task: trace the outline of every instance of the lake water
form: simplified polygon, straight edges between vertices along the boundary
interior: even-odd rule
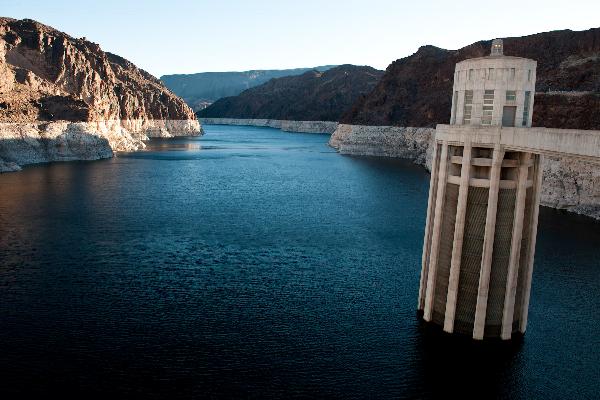
[[[600,393],[600,222],[548,209],[541,210],[528,330],[524,340],[508,344],[478,343],[446,336],[419,323],[416,310],[429,175],[424,170],[405,161],[341,156],[328,147],[326,135],[295,134],[267,128],[207,126],[205,137],[151,141],[147,150],[96,162],[59,163],[26,168],[22,172],[0,175],[0,393],[30,392],[160,397],[169,394],[207,398],[241,397],[260,398],[322,397],[370,398],[426,398],[454,394],[484,398],[596,399]]]

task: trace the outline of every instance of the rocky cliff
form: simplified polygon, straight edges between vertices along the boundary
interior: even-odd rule
[[[541,33],[529,36],[504,39],[504,54],[535,59],[538,63],[535,101],[533,116],[533,126],[580,129],[600,129],[600,113],[594,111],[600,109],[600,27],[584,31],[576,32],[568,30]],[[389,66],[377,86],[367,96],[361,97],[341,119],[341,123],[363,125],[435,127],[436,123],[447,123],[450,119],[454,64],[465,59],[488,55],[491,41],[479,41],[458,50],[447,50],[430,46],[423,46],[413,55],[395,61]]]
[[[109,157],[113,151],[132,150],[143,146],[141,140],[155,136],[196,135],[201,133],[201,128],[192,110],[180,99],[168,90],[160,81],[123,58],[101,50],[99,46],[82,38],[77,39],[35,21],[0,18],[0,169],[9,170],[24,164],[69,159],[85,159]]]
[[[372,156],[397,157],[411,160],[430,169],[431,161],[432,142],[435,135],[435,129],[431,128],[398,127],[388,126],[367,126],[340,124],[330,139],[329,144],[342,154]]]
[[[203,109],[207,106],[224,97],[236,96],[245,90],[262,84],[272,79],[277,78],[300,75],[312,70],[323,72],[334,67],[333,65],[310,68],[299,68],[279,70],[254,70],[239,72],[209,72],[190,74],[183,74],[165,75],[160,78],[169,89],[182,98],[196,111]]]
[[[314,121],[338,121],[342,114],[360,97],[370,92],[384,73],[367,66],[342,65],[324,72],[312,71],[296,76],[273,79],[262,85],[249,89],[234,97],[229,97],[219,100],[207,108],[198,112],[198,116],[204,118],[272,119],[283,120]]]
[[[343,154],[397,157],[412,160],[430,170],[432,154],[432,145],[435,134],[435,128],[413,128],[386,126],[367,126],[340,124],[337,129],[331,137],[329,144]],[[545,156],[543,162],[543,176],[541,200],[542,205],[588,216],[600,220],[600,163],[581,160],[568,157],[555,157]]]
[[[591,217],[600,220],[600,163],[581,160],[565,157],[554,157],[546,156],[543,161],[543,178],[541,198],[541,204],[553,208],[562,209]]]

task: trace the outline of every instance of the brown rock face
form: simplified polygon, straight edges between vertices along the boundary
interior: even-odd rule
[[[102,51],[98,45],[82,39],[76,39],[54,29],[31,20],[17,20],[0,17],[0,172],[19,170],[22,165],[44,162],[76,160],[89,160],[111,157],[114,151],[132,151],[144,147],[142,140],[152,137],[164,137],[201,134],[202,130],[192,110],[180,99],[174,95],[155,78],[121,57]]]
[[[267,119],[309,121],[338,121],[343,112],[348,109],[359,97],[368,93],[373,89],[383,72],[367,66],[342,65],[323,72],[315,71],[310,71],[298,76],[292,76],[273,79],[261,85],[249,89],[236,96],[222,98],[205,109],[198,112],[198,116],[204,118],[228,118]]]
[[[522,37],[504,39],[505,54],[534,59],[538,61],[536,92],[532,125],[559,128],[586,129],[600,129],[599,109],[600,105],[600,27],[585,31],[575,32],[568,30],[543,33]],[[437,123],[449,123],[454,69],[456,63],[465,59],[487,55],[492,41],[481,41],[457,50],[446,50],[430,46],[423,46],[415,54],[392,63],[379,83],[371,93],[361,99],[342,117],[341,122],[349,124],[434,127]]]
[[[77,39],[35,21],[0,18],[0,122],[17,122],[22,123],[63,120],[77,122],[81,121],[132,120],[150,121],[155,120],[190,120],[192,124],[178,124],[188,131],[179,133],[196,134],[201,131],[193,111],[180,99],[169,91],[160,81],[121,57],[102,51],[97,44],[81,39]],[[153,123],[125,123],[131,133],[146,133],[147,129],[155,128]],[[168,131],[170,125],[162,123],[161,128]]]

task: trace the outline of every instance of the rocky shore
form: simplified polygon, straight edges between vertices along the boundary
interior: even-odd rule
[[[332,134],[336,129],[339,123],[330,121],[298,121],[267,119],[247,119],[225,118],[199,118],[200,122],[205,125],[230,125],[245,126],[268,127],[279,129],[289,132],[306,133],[321,133]]]
[[[581,160],[568,157],[557,157],[545,156],[543,162],[543,178],[541,198],[541,204],[552,208],[561,209],[588,216],[600,220],[600,163]]]
[[[342,154],[353,155],[395,157],[409,159],[420,165],[426,166],[429,171],[432,155],[432,148],[431,143],[435,134],[435,129],[431,128],[398,127],[390,126],[370,126],[339,124],[328,143]]]
[[[56,161],[87,160],[111,157],[116,151],[130,151],[145,147],[142,142],[150,137],[162,137],[200,135],[203,131],[192,109],[165,87],[159,80],[122,57],[103,51],[99,45],[82,38],[75,38],[53,28],[29,19],[19,20],[0,17],[0,172],[14,171],[27,164]]]
[[[418,128],[404,127],[352,125],[340,124],[331,137],[329,144],[342,154],[396,157],[409,159],[420,165],[424,166],[429,170],[431,165],[432,147],[435,129],[431,128]],[[600,220],[600,164],[593,162],[567,157],[545,156],[543,163],[544,167],[542,189],[541,204],[552,208],[561,209],[591,217]]]
[[[145,147],[144,140],[154,137],[169,137],[183,135],[194,135],[201,131],[197,121],[173,120],[126,120],[121,121],[77,122],[64,121],[21,123],[0,123],[0,173],[18,171],[23,165],[60,161],[87,160],[94,160],[113,157],[115,152],[140,150]]]

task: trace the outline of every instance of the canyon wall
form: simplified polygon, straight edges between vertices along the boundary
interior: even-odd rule
[[[287,120],[265,119],[247,119],[225,118],[199,118],[200,122],[205,125],[232,125],[245,126],[268,127],[279,129],[289,132],[306,133],[321,133],[332,134],[336,129],[339,123],[330,121],[301,121]]]
[[[329,144],[342,154],[354,155],[395,157],[409,159],[420,165],[426,166],[428,170],[431,163],[431,143],[435,135],[435,129],[431,128],[398,127],[390,126],[368,126],[340,124],[331,137]]]
[[[594,218],[600,220],[600,163],[580,160],[569,157],[563,157],[545,156],[543,162],[543,178],[541,200],[542,205],[558,209],[562,209]]]
[[[382,126],[369,126],[340,124],[328,143],[342,154],[398,157],[412,160],[416,163],[424,166],[429,170],[431,166],[432,145],[436,130],[432,128],[421,128]],[[545,156],[543,163],[543,176],[541,205],[589,216],[600,220],[600,163],[588,161],[567,157]]]
[[[94,160],[113,157],[115,152],[126,151],[133,151],[145,148],[144,140],[154,137],[172,137],[174,132],[189,132],[193,127],[188,120],[110,120],[106,121],[73,122],[67,121],[4,123],[0,121],[0,173],[18,171],[24,165],[57,161]]]
[[[344,112],[348,109],[360,98],[371,92],[384,72],[367,66],[342,65],[323,72],[315,71],[309,71],[300,75],[272,79],[263,84],[244,91],[236,96],[222,98],[196,114],[199,118],[228,118],[265,119],[309,121],[338,121]]]
[[[105,158],[112,156],[113,151],[128,151],[143,147],[142,141],[150,137],[164,137],[202,134],[201,127],[191,108],[171,92],[156,78],[119,56],[102,51],[98,45],[83,38],[77,39],[33,20],[19,20],[0,17],[0,171],[14,170],[25,164],[64,160]]]

